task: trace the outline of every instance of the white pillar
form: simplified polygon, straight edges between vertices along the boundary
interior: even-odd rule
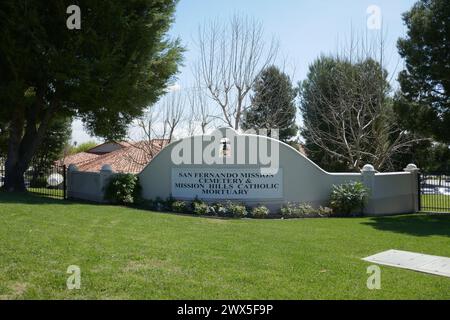
[[[100,171],[100,188],[99,201],[103,202],[104,200],[105,189],[111,177],[114,173],[113,169],[112,169],[111,165],[107,164],[103,165]]]
[[[375,211],[374,199],[375,185],[375,177],[376,171],[373,165],[369,164],[365,165],[361,171],[362,178],[362,182],[364,185],[369,191],[369,198],[365,207],[363,213],[368,215],[377,213]]]
[[[73,190],[72,186],[73,176],[74,172],[78,172],[78,169],[76,165],[74,164],[70,164],[67,169],[67,173],[66,177],[67,181],[66,182],[66,186],[67,198],[69,199],[73,197]]]
[[[411,173],[411,181],[412,207],[414,209],[414,213],[420,211],[419,198],[419,177],[420,169],[414,164],[409,164],[403,171]]]

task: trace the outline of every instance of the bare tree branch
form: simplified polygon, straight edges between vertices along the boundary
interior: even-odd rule
[[[328,154],[348,165],[352,170],[358,170],[368,163],[373,164],[376,168],[390,170],[394,165],[393,161],[394,155],[410,148],[413,144],[424,141],[401,129],[395,119],[390,96],[390,88],[384,66],[385,60],[384,48],[385,43],[382,37],[376,43],[370,42],[363,37],[358,38],[353,35],[344,49],[333,59],[341,65],[332,69],[332,75],[327,81],[328,88],[332,88],[332,94],[319,89],[308,94],[308,106],[309,110],[304,118],[304,127],[307,133],[307,138],[315,145]],[[314,83],[315,79],[310,79],[310,88],[320,88],[322,84]]]
[[[134,137],[130,137],[133,147],[141,151],[141,154],[132,152],[126,155],[130,161],[144,166],[151,159],[164,147],[175,139],[176,130],[180,127],[185,118],[183,117],[186,105],[186,99],[182,93],[178,91],[174,91],[169,93],[160,100],[156,105],[149,108],[143,117],[137,120],[136,126],[140,132],[137,141]]]
[[[261,71],[274,62],[278,51],[278,43],[273,39],[268,46],[264,40],[264,34],[262,24],[254,19],[235,15],[226,26],[216,21],[208,23],[199,28],[198,39],[198,46],[200,53],[200,59],[194,69],[194,75],[200,85],[207,90],[209,96],[220,109],[225,124],[236,129],[240,127],[242,115],[249,106],[249,94],[252,89],[255,80]]]

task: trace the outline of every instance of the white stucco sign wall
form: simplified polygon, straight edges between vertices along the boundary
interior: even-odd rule
[[[328,173],[290,146],[272,138],[247,134],[241,134],[229,128],[217,130],[210,135],[189,137],[172,143],[162,150],[139,175],[143,199],[172,198],[189,201],[198,198],[205,201],[216,202],[233,200],[251,207],[261,204],[265,205],[273,212],[277,212],[286,202],[307,203],[315,207],[328,205],[332,186],[360,180],[370,191],[370,199],[365,210],[365,214],[396,214],[414,212],[418,211],[418,168],[411,164],[404,172],[388,173],[380,173],[375,171],[372,166],[367,166],[359,173]],[[68,175],[68,191],[69,197],[94,201],[102,201],[105,186],[112,173],[108,169],[98,173],[87,173],[69,170]]]
[[[283,174],[281,168],[274,174],[262,173],[260,169],[248,169],[244,168],[232,169],[227,168],[221,169],[209,169],[207,168],[197,169],[185,168],[172,168],[172,181],[171,188],[173,197],[181,199],[192,199],[196,198],[205,199],[253,200],[283,199]]]
[[[307,203],[317,207],[328,205],[332,186],[355,181],[363,182],[371,191],[371,197],[366,210],[367,214],[388,214],[413,212],[417,210],[417,172],[413,170],[386,174],[364,169],[361,173],[328,173],[290,146],[270,137],[239,133],[230,128],[222,128],[209,135],[189,137],[172,143],[159,153],[139,175],[144,199],[167,198],[171,196],[180,200],[193,200],[197,198],[207,201],[214,202],[234,200],[252,207],[261,204],[265,205],[273,212],[277,212],[286,202]]]

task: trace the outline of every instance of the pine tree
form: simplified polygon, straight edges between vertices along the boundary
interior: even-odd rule
[[[254,93],[251,98],[251,108],[244,114],[243,129],[252,129],[256,130],[263,129],[267,129],[270,135],[270,129],[279,129],[279,141],[287,142],[297,135],[298,128],[296,124],[296,109],[295,100],[297,95],[297,91],[293,86],[289,76],[282,72],[276,66],[270,66],[261,73],[256,82],[253,89]]]
[[[419,0],[411,10],[404,15],[404,20],[408,29],[406,37],[398,42],[400,56],[405,59],[406,69],[400,73],[399,80],[401,87],[401,92],[397,101],[396,110],[403,122],[409,130],[420,133],[444,143],[450,143],[450,14],[450,8],[448,0]]]
[[[74,1],[64,0],[15,0],[17,1],[0,1],[0,121],[8,130],[8,146],[5,169],[5,188],[9,191],[23,191],[25,187],[23,175],[55,119],[75,116],[81,118],[90,133],[109,139],[119,139],[124,136],[131,121],[142,114],[146,107],[156,102],[177,70],[182,50],[177,40],[172,41],[166,37],[173,19],[177,0],[138,0],[132,1],[110,0],[80,0],[76,2],[81,11],[81,29],[69,30],[65,24],[69,16],[65,11]]]

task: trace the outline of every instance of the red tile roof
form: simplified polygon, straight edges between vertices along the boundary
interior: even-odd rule
[[[74,164],[78,166],[93,160],[97,158],[99,156],[98,155],[90,153],[85,152],[81,152],[71,155],[67,156],[64,158],[59,160],[58,163],[60,165],[64,165],[69,166],[70,164]]]
[[[106,164],[111,165],[113,171],[123,173],[132,173],[136,174],[141,172],[158,153],[168,144],[168,140],[152,140],[151,142],[147,141],[121,143],[124,147],[118,150],[102,155],[94,155],[91,160],[80,163],[75,163],[80,171],[91,172],[98,172]],[[65,161],[66,165],[70,164]]]

